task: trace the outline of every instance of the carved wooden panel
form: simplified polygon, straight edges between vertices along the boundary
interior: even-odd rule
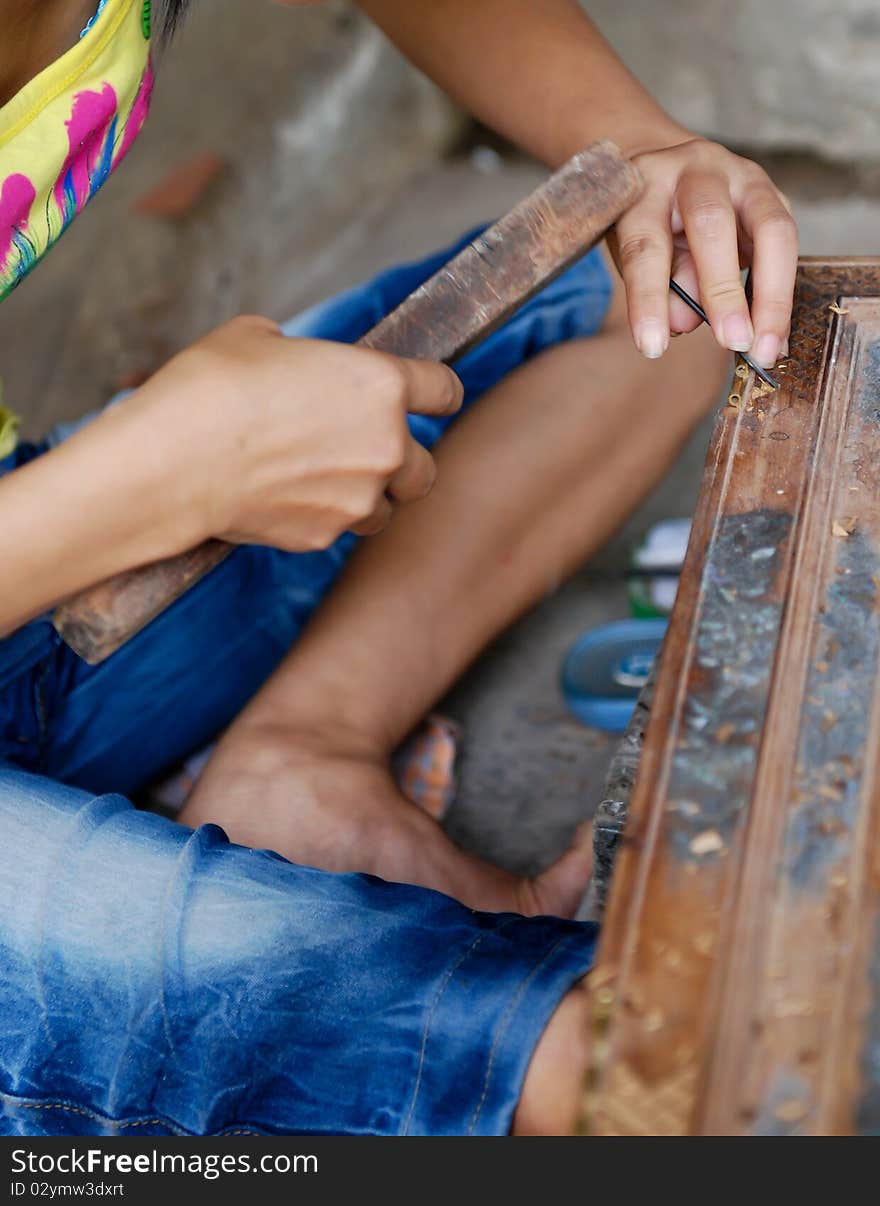
[[[682,583],[664,651],[636,787],[614,877],[597,969],[591,977],[594,1006],[594,1066],[585,1104],[585,1127],[598,1134],[875,1133],[880,1129],[880,409],[880,260],[804,260],[799,271],[790,360],[778,371],[783,386],[773,394],[751,376],[735,378],[731,401],[716,421]]]

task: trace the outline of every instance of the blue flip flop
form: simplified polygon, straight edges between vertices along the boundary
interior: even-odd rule
[[[669,622],[664,619],[629,619],[610,623],[589,631],[576,642],[565,658],[561,674],[562,691],[570,711],[584,724],[607,732],[620,733],[626,729],[640,691],[647,679],[664,637]]]

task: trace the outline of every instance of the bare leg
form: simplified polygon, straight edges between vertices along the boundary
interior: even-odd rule
[[[511,1131],[515,1135],[571,1135],[575,1129],[580,1111],[590,1053],[589,1030],[589,998],[582,985],[573,989],[564,997],[543,1034],[531,1058]]]
[[[494,636],[561,582],[607,539],[664,473],[719,390],[725,361],[706,330],[675,341],[663,360],[648,363],[633,349],[618,295],[602,333],[592,340],[561,345],[522,367],[483,399],[456,425],[437,450],[438,483],[429,499],[400,511],[387,531],[358,549],[340,583],[278,671],[229,730],[180,819],[191,826],[214,820],[241,844],[269,846],[295,861],[333,870],[360,870],[440,889],[474,907],[567,915],[576,908],[589,872],[589,843],[583,838],[541,877],[523,881],[459,851],[435,824],[400,795],[388,771],[389,754]]]

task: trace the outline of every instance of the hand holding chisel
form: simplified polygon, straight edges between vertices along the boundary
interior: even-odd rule
[[[532,296],[588,251],[639,195],[642,185],[640,173],[613,144],[600,142],[578,155],[499,222],[488,229],[360,341],[363,346],[411,358],[451,363],[498,327]],[[214,539],[185,554],[126,573],[88,589],[58,608],[53,621],[63,639],[89,663],[102,662],[229,554],[234,546]]]

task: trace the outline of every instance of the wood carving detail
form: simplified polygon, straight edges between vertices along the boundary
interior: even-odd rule
[[[727,406],[716,422],[684,575],[661,664],[642,760],[611,895],[596,980],[612,1010],[587,1108],[589,1129],[597,1133],[875,1133],[880,1122],[880,944],[877,937],[880,797],[877,790],[880,654],[880,261],[804,261],[799,274],[789,362],[781,368],[782,389],[770,394],[748,378],[737,406]]]

